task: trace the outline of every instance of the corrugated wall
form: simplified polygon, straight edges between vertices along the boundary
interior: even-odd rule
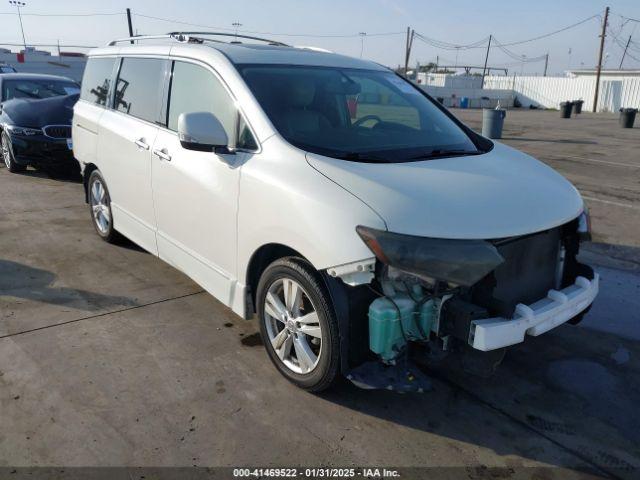
[[[518,76],[507,77],[503,76],[488,76],[485,80],[485,89],[512,89],[518,101],[525,107],[532,105],[541,106],[547,108],[558,108],[561,101],[584,100],[583,109],[592,110],[595,79],[586,78]]]
[[[512,92],[512,96],[524,107],[532,105],[547,108],[559,108],[559,104],[564,101],[584,100],[583,110],[592,111],[595,86],[595,77],[578,77],[574,78],[564,77],[516,76],[487,76],[485,80],[484,89],[476,89],[449,87],[443,88],[447,81],[438,76],[437,81],[423,86],[431,95],[445,97],[445,104],[450,103],[452,95],[458,97],[466,96],[472,99],[479,98],[484,96],[492,98],[505,98],[505,91]],[[602,77],[600,85],[600,92],[598,106],[598,111],[616,112],[622,107],[640,108],[640,77],[619,78],[613,77]],[[439,88],[432,83],[441,84]]]

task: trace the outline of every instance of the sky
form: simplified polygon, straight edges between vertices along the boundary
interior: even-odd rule
[[[612,0],[606,3],[589,0],[345,0],[198,0],[166,1],[140,0],[81,1],[61,0],[23,0],[28,4],[21,8],[26,44],[43,43],[70,45],[102,45],[112,39],[128,36],[125,11],[128,6],[132,10],[134,31],[140,34],[157,34],[175,30],[234,30],[233,22],[241,23],[240,32],[260,32],[264,36],[295,45],[318,46],[343,54],[366,58],[393,67],[403,64],[407,26],[421,35],[451,45],[468,45],[483,41],[478,48],[440,49],[418,38],[414,40],[410,64],[434,62],[438,59],[439,65],[467,65],[482,66],[486,52],[486,38],[491,34],[495,39],[489,57],[488,65],[507,68],[510,73],[543,74],[544,60],[521,62],[523,54],[528,61],[549,54],[548,74],[559,74],[570,68],[592,68],[596,65],[602,16],[607,5],[611,7],[608,38],[605,47],[605,68],[618,68],[626,40],[632,35],[632,47],[624,63],[625,68],[640,68],[640,0]],[[0,8],[3,27],[0,33],[0,43],[21,43],[22,37],[16,9],[6,1]],[[574,28],[543,39],[507,47],[513,58],[495,46],[530,39],[568,26],[595,15],[601,15]],[[201,27],[185,25],[176,22],[194,23]],[[167,21],[147,18],[151,16],[171,20]],[[622,17],[639,19],[635,22]]]

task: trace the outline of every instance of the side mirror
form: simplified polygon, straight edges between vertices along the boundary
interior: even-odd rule
[[[191,150],[225,153],[230,153],[228,149],[228,137],[220,121],[211,112],[192,112],[190,113],[182,113],[178,118],[178,133],[181,144],[183,148]]]

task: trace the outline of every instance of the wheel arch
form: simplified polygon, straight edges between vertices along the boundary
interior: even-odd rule
[[[331,277],[326,271],[317,269],[308,258],[296,250],[286,245],[279,243],[269,243],[263,245],[256,250],[251,257],[246,270],[246,283],[247,287],[246,296],[247,313],[257,311],[256,304],[256,293],[261,274],[272,262],[285,257],[296,257],[303,261],[315,270],[326,289],[338,321],[340,334],[340,369],[342,373],[346,373],[354,366],[364,361],[368,351],[368,343],[361,340],[368,337],[368,326],[364,321],[369,304],[375,296],[367,286],[350,287],[343,283],[340,279]],[[248,313],[245,318],[251,318]]]
[[[83,183],[85,198],[85,203],[89,203],[88,194],[88,183],[92,172],[96,170],[99,170],[97,166],[93,163],[89,163],[85,165],[83,173]]]
[[[269,243],[261,246],[253,253],[248,263],[246,272],[247,296],[247,306],[253,309],[252,311],[256,313],[256,292],[259,280],[265,269],[272,263],[280,258],[289,257],[298,257],[310,265],[313,266],[306,257],[296,250],[286,245],[279,243]]]

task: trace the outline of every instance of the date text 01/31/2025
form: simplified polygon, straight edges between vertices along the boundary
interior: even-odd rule
[[[400,476],[399,472],[393,469],[379,468],[307,468],[303,469],[293,468],[237,468],[233,470],[233,474],[234,478],[262,478],[266,477],[279,478],[353,478],[357,477],[374,478],[396,478]]]

